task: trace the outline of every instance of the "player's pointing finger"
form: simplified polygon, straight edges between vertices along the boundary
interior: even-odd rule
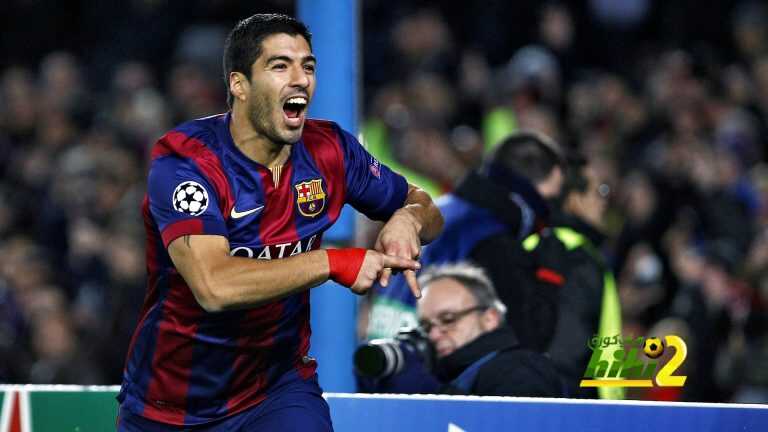
[[[387,255],[383,255],[383,267],[387,268],[400,269],[404,270],[408,269],[412,270],[416,270],[420,269],[421,265],[416,261],[409,259],[401,257]]]

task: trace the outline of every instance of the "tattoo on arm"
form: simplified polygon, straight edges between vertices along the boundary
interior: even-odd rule
[[[183,241],[185,245],[189,248],[191,248],[190,241],[190,235],[187,235],[183,236]]]

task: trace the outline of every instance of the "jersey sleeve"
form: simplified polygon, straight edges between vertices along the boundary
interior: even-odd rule
[[[339,129],[340,140],[344,153],[347,202],[359,211],[372,219],[385,221],[396,211],[403,206],[408,190],[408,184],[404,177],[382,164],[367,152],[354,136],[343,130]]]
[[[148,180],[148,192],[150,213],[157,224],[166,249],[174,239],[185,235],[204,234],[227,236],[227,231],[225,221],[219,207],[219,199],[215,189],[192,161],[174,156],[167,156],[156,159],[151,165]]]

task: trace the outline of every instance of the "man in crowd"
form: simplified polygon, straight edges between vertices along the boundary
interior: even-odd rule
[[[444,385],[439,392],[445,394],[558,397],[563,395],[562,383],[551,361],[542,354],[521,347],[512,330],[504,324],[506,308],[497,296],[492,283],[481,268],[464,263],[427,268],[419,277],[419,282],[424,290],[424,296],[418,303],[419,325],[434,346],[437,358],[435,374]]]
[[[507,320],[523,346],[542,351],[547,346],[556,322],[557,300],[557,288],[563,279],[551,267],[544,264],[547,254],[542,254],[541,260],[526,253],[521,246],[521,241],[547,224],[549,213],[547,201],[559,195],[563,177],[563,157],[560,147],[548,137],[537,133],[521,132],[509,136],[485,159],[481,169],[471,173],[459,184],[454,192],[439,199],[438,205],[446,220],[444,233],[425,249],[421,261],[424,266],[468,260],[478,264],[489,274],[503,304],[507,307]],[[370,338],[394,336],[400,326],[415,326],[415,300],[403,277],[396,277],[387,287],[376,287],[370,317],[368,334]]]
[[[387,279],[389,269],[408,270],[413,295],[420,296],[414,274],[421,245],[439,235],[443,219],[428,195],[371,157],[352,135],[331,122],[305,119],[315,87],[316,58],[312,55],[311,35],[305,25],[285,15],[254,15],[238,23],[228,37],[224,54],[224,69],[231,112],[184,123],[162,137],[153,149],[143,214],[147,233],[148,290],[141,316],[130,345],[121,391],[118,431],[186,430],[200,424],[210,430],[332,431],[329,411],[316,379],[316,360],[309,356],[309,289],[331,279],[358,293],[365,293],[377,278]],[[360,249],[320,250],[321,234],[335,222],[345,202],[373,219],[386,221],[377,241],[377,251]]]
[[[569,397],[596,397],[594,388],[580,388],[579,384],[592,354],[587,344],[596,334],[601,341],[605,337],[621,336],[621,309],[613,275],[599,249],[606,238],[602,231],[609,187],[600,181],[591,166],[580,156],[572,155],[558,206],[552,217],[552,236],[544,237],[534,234],[524,241],[524,247],[534,253],[540,248],[550,253],[562,251],[552,258],[559,261],[565,282],[560,292],[558,318],[553,338],[548,350],[558,370],[565,378]],[[625,391],[619,387],[600,387],[597,392],[602,399],[622,399]],[[603,350],[603,358],[611,358],[615,345]],[[563,247],[551,247],[552,242],[561,243]]]

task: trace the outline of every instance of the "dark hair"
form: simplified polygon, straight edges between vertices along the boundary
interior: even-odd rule
[[[556,166],[565,166],[565,161],[562,150],[552,139],[540,133],[523,131],[506,137],[489,157],[489,162],[514,172],[524,177],[533,183],[543,180],[548,176]]]
[[[238,22],[229,34],[225,43],[223,58],[224,79],[227,92],[227,102],[231,108],[234,99],[229,90],[229,76],[231,72],[241,72],[250,80],[252,64],[258,59],[262,52],[262,41],[273,34],[287,34],[292,36],[301,35],[312,48],[311,41],[312,36],[305,24],[292,17],[281,14],[255,14]]]
[[[467,262],[452,263],[454,264],[433,265],[428,267],[419,275],[418,279],[419,285],[427,289],[428,285],[435,280],[447,278],[453,279],[459,283],[467,289],[475,300],[477,305],[497,310],[500,314],[503,322],[507,308],[500,300],[492,283],[483,268],[477,266]]]
[[[585,169],[588,163],[587,159],[580,154],[574,152],[567,157],[568,167],[564,174],[565,174],[558,201],[561,206],[572,192],[583,193],[589,188],[589,180],[586,174]]]

